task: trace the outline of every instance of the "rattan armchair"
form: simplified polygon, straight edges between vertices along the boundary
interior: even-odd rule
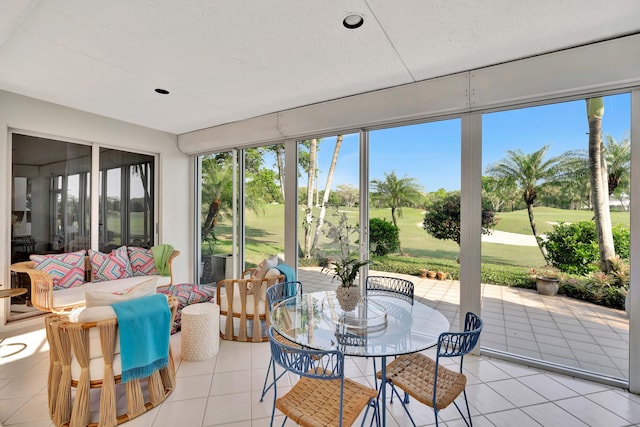
[[[416,425],[406,405],[406,401],[400,397],[397,387],[420,402],[433,408],[436,425],[438,427],[438,412],[453,403],[468,427],[472,425],[466,391],[466,377],[462,372],[464,356],[474,349],[478,341],[483,325],[482,321],[475,313],[467,312],[465,318],[464,332],[444,332],[439,337],[437,347],[436,359],[434,360],[420,353],[399,356],[387,366],[386,375],[386,382],[392,386],[392,400],[395,393],[415,427]],[[440,365],[440,358],[459,358],[459,372]],[[460,394],[464,396],[466,416],[455,401]],[[381,372],[377,372],[377,378],[381,378]]]
[[[50,348],[50,364],[48,378],[48,399],[50,416],[55,426],[74,427],[95,426],[106,427],[115,426],[132,419],[159,405],[174,389],[176,382],[174,361],[170,347],[168,366],[158,369],[145,379],[135,379],[123,384],[121,380],[121,366],[118,341],[118,329],[117,318],[113,317],[93,322],[71,322],[66,314],[50,314],[45,317],[45,329]],[[179,302],[174,298],[169,298],[172,322]],[[98,399],[100,406],[91,404],[93,399]],[[96,409],[100,409],[98,414],[93,413]],[[118,405],[124,401],[127,405]]]
[[[281,274],[265,276],[261,278],[225,279],[218,281],[216,288],[216,301],[220,307],[221,322],[220,327],[220,335],[222,339],[246,342],[268,342],[267,330],[270,326],[268,302],[266,295],[267,288],[277,283],[284,282],[285,276]]]
[[[366,409],[361,425],[365,424],[369,410],[373,408],[373,419],[379,427],[379,417],[377,393],[374,389],[344,377],[344,354],[338,350],[325,351],[308,349],[297,346],[290,346],[274,338],[274,329],[269,328],[269,339],[272,353],[274,398],[271,419],[272,426],[276,408],[284,414],[286,419],[290,419],[299,425],[308,427],[327,426],[351,426],[366,407]],[[276,364],[301,377],[283,397],[277,397],[277,375],[275,369]]]

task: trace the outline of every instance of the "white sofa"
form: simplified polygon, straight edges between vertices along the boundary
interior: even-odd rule
[[[172,284],[172,274],[171,263],[174,258],[179,255],[179,251],[174,250],[168,258],[170,276],[152,275],[141,275],[106,281],[93,282],[92,268],[88,254],[85,258],[85,281],[80,285],[62,289],[57,289],[54,285],[54,281],[51,275],[44,271],[36,269],[33,261],[20,262],[11,265],[11,272],[28,274],[30,280],[31,290],[31,302],[33,306],[42,311],[61,313],[68,312],[77,307],[84,306],[86,301],[86,293],[104,291],[117,295],[127,292],[146,282],[150,279],[156,279],[155,284],[156,288]]]

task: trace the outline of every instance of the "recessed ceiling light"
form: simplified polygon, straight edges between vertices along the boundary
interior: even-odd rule
[[[358,14],[348,14],[343,20],[343,26],[348,29],[354,29],[358,28],[362,26],[364,22],[364,18],[362,15]]]
[[[156,88],[155,91],[156,93],[165,95],[169,94],[169,91],[165,89],[160,88]]]

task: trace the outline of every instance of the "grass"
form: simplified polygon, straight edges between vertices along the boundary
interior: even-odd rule
[[[422,263],[426,266],[436,261],[454,261],[458,255],[458,245],[452,241],[437,240],[426,233],[420,226],[424,215],[422,209],[403,208],[402,214],[398,219],[401,244],[406,256],[418,264]],[[248,211],[246,221],[246,236],[247,242],[245,253],[248,265],[255,265],[266,256],[284,251],[284,205],[268,205],[258,214]],[[544,264],[544,260],[538,248],[490,243],[482,243],[482,264],[492,264],[520,268],[524,270]],[[534,213],[539,232],[543,234],[551,230],[555,222],[572,222],[590,220],[593,214],[589,211],[566,210],[543,207],[534,207]],[[499,212],[500,221],[495,230],[531,235],[527,211]],[[215,230],[219,240],[214,249],[214,253],[229,253],[231,248],[231,228],[227,220],[221,220]],[[621,223],[629,226],[629,212],[612,212],[612,223]],[[390,209],[370,209],[370,216],[391,220]],[[346,212],[353,225],[358,222],[358,209],[341,207],[340,210]],[[326,252],[330,252],[334,249],[325,237],[320,235],[320,246]],[[303,213],[302,208],[299,212],[299,221],[300,239],[304,239],[302,225]],[[329,210],[326,219],[331,220],[331,210]],[[317,208],[313,214],[318,215]],[[206,250],[205,243],[202,250]]]

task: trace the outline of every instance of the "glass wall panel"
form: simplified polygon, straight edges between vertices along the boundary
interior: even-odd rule
[[[359,134],[346,134],[337,136],[298,141],[298,201],[299,213],[298,217],[299,265],[317,271],[319,266],[325,266],[330,262],[344,256],[334,238],[329,235],[331,229],[349,229],[350,251],[349,256],[357,258],[359,235],[357,231],[359,220],[359,176],[360,172],[359,161]],[[327,287],[337,286],[335,281],[332,285],[329,275],[318,279],[325,282]]]
[[[370,186],[369,191],[370,249],[374,255],[372,260],[379,260],[381,265],[387,262],[403,266],[403,270],[413,275],[431,278],[423,282],[429,290],[426,297],[453,322],[458,308],[459,284],[450,280],[459,278],[459,266],[457,260],[459,251],[461,156],[461,119],[450,119],[441,121],[377,130],[369,132],[369,170]],[[398,239],[393,241],[385,231],[390,227],[398,229]],[[439,286],[438,277],[450,286]],[[371,268],[375,274],[376,267],[374,263]]]
[[[244,224],[244,243],[245,268],[254,267],[265,258],[277,254],[283,259],[284,245],[284,144],[277,144],[244,150],[244,189],[245,193]]]
[[[11,262],[28,261],[31,254],[52,254],[85,248],[82,238],[89,235],[90,207],[88,203],[91,162],[91,146],[14,133],[12,137],[12,189],[11,220]],[[11,299],[10,321],[39,313],[30,306],[30,289],[28,279],[22,275],[13,274],[12,279],[12,287],[24,287],[29,290],[25,295]]]
[[[628,321],[623,309],[628,280],[629,230],[630,95],[622,94],[593,100],[592,106],[603,100],[603,107],[588,120],[586,100],[580,100],[492,113],[483,115],[483,194],[490,207],[500,218],[492,234],[482,236],[482,263],[483,277],[482,312],[485,323],[482,339],[483,347],[489,348],[620,379],[628,378]],[[601,273],[600,255],[595,218],[603,218],[602,229],[612,231],[616,261],[608,266],[609,274]],[[593,176],[607,176],[609,185],[597,185],[603,198],[601,214],[594,212],[596,203]],[[590,163],[590,148],[602,147],[602,158]],[[594,172],[593,165],[607,164],[608,171]],[[493,286],[494,281],[511,286]],[[553,277],[543,283],[542,276]],[[610,216],[610,223],[603,220]]]
[[[104,148],[100,148],[99,210],[100,214],[99,247],[101,251],[108,252],[122,245],[128,245],[144,247],[151,247],[154,243],[153,217],[154,173],[154,157],[147,155]]]
[[[232,273],[231,255],[233,251],[233,178],[233,165],[234,159],[232,151],[198,156],[198,162],[200,173],[200,231],[199,235],[200,247],[200,258],[198,276],[201,284],[214,284]]]

